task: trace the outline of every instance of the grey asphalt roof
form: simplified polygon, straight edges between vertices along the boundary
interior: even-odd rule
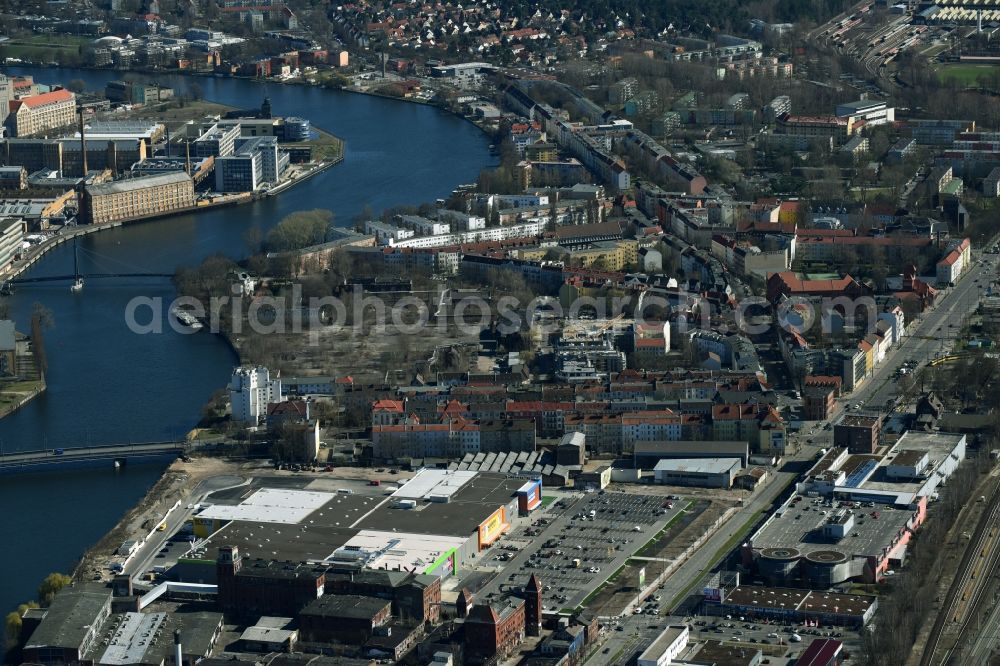
[[[172,172],[162,174],[147,176],[86,187],[88,194],[96,196],[123,193],[145,188],[183,182],[191,182],[191,178],[185,172]]]
[[[45,617],[29,638],[26,647],[61,647],[76,649],[81,647],[91,627],[104,605],[109,603],[111,596],[111,590],[101,585],[84,584],[64,589],[58,593],[47,610]]]

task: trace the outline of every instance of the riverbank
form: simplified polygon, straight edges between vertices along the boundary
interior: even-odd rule
[[[130,68],[127,72],[155,76],[168,75],[188,78],[225,79],[286,86],[304,86],[337,92],[343,92],[389,100],[393,100],[441,110],[473,125],[487,135],[491,130],[473,118],[434,101],[390,95],[372,90],[364,90],[351,87],[338,87],[328,86],[321,82],[302,78],[287,80],[266,80],[255,77],[189,70],[169,70],[144,68],[134,69]],[[82,64],[71,66],[75,69],[97,72],[119,72],[126,73],[126,71]],[[61,65],[38,63],[27,65],[33,68],[58,70],[65,67]]]
[[[51,251],[68,241],[91,234],[124,226],[156,221],[181,215],[217,208],[252,202],[253,198],[248,193],[245,195],[224,195],[217,197],[212,201],[200,201],[194,206],[154,215],[119,220],[98,225],[70,226],[60,228],[56,233],[29,250],[26,258],[13,262],[13,268],[0,275],[0,294],[5,292],[9,293],[14,289],[10,281],[15,280]]]
[[[271,189],[257,193],[222,194],[214,196],[210,199],[199,199],[194,206],[165,212],[160,214],[124,219],[98,225],[63,227],[50,237],[29,249],[25,258],[13,262],[11,269],[4,273],[0,273],[0,294],[9,293],[14,288],[8,281],[15,280],[49,252],[66,242],[93,233],[128,225],[157,221],[191,213],[197,213],[222,207],[246,204],[264,197],[273,197],[344,161],[344,142],[333,134],[324,133],[339,144],[339,154],[336,158],[319,162],[302,171],[296,171],[286,180]]]
[[[0,419],[4,418],[28,403],[46,390],[46,384],[44,378],[37,380],[7,382],[0,384]]]
[[[414,202],[447,197],[457,184],[470,182],[480,170],[492,166],[484,135],[449,114],[411,104],[395,104],[367,95],[344,95],[317,87],[267,86],[273,109],[308,118],[314,126],[336,130],[351,150],[349,166],[301,182],[292,190],[245,205],[221,208],[175,218],[165,223],[130,226],[80,240],[80,268],[83,273],[107,270],[171,274],[180,266],[196,266],[209,257],[222,255],[236,261],[246,257],[247,231],[255,228],[264,237],[281,219],[298,210],[331,209],[342,226],[365,210],[381,210]],[[227,384],[237,357],[219,335],[186,335],[167,327],[162,334],[137,335],[126,326],[122,312],[135,297],[173,299],[173,287],[165,280],[114,279],[87,284],[82,298],[60,283],[23,285],[7,302],[15,321],[29,322],[35,301],[43,303],[54,315],[55,325],[45,333],[50,372],[47,393],[0,422],[4,451],[179,439],[193,427],[208,396]],[[5,507],[9,532],[23,535],[18,548],[0,555],[0,569],[19,572],[17,576],[0,576],[0,607],[10,610],[35,595],[37,585],[49,572],[73,570],[83,552],[104,537],[155,483],[167,465],[68,471],[4,478],[0,486],[0,503]],[[247,81],[208,77],[198,80],[206,98],[237,108],[259,107],[265,88]],[[9,67],[10,75],[32,75],[41,82],[84,80],[88,90],[103,90],[106,82],[122,75],[110,72],[66,71]],[[73,245],[61,245],[24,277],[73,273]],[[159,82],[183,93],[186,79],[160,75]],[[101,376],[113,378],[94,391],[95,366]]]
[[[241,480],[244,463],[233,463],[220,458],[191,458],[186,462],[176,460],[165,470],[158,480],[135,505],[128,509],[117,523],[99,541],[88,548],[73,569],[72,576],[76,581],[95,580],[110,582],[115,574],[106,565],[116,554],[120,545],[125,541],[134,540],[140,543],[162,522],[169,511],[179,503],[183,507],[200,499],[201,487],[206,480],[215,477],[232,476]]]

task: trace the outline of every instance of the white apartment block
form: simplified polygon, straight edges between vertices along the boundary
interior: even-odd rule
[[[252,367],[242,366],[234,369],[229,386],[232,420],[256,426],[267,416],[267,404],[282,401],[282,390],[280,378],[271,379],[268,369],[263,366]]]
[[[438,219],[451,225],[451,228],[457,231],[472,231],[485,229],[486,225],[486,218],[459,211],[444,209],[439,209],[437,212]]]

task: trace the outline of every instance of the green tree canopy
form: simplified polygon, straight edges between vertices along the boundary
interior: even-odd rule
[[[17,640],[20,634],[23,622],[22,617],[17,611],[10,611],[5,618],[5,636],[8,642],[12,643]]]
[[[293,212],[281,220],[268,234],[265,241],[265,248],[272,252],[278,252],[295,250],[324,242],[329,228],[334,218],[332,211],[321,209]]]
[[[43,581],[39,587],[38,592],[38,597],[39,603],[43,606],[48,606],[56,594],[62,589],[71,583],[71,578],[65,574],[57,573],[50,573]]]

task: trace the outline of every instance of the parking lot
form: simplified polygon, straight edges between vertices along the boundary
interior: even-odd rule
[[[692,630],[692,640],[718,640],[729,644],[750,643],[763,650],[765,654],[778,655],[784,654],[797,655],[814,639],[823,637],[834,638],[843,642],[849,654],[860,650],[860,638],[857,632],[844,627],[834,626],[809,626],[796,623],[790,624],[773,620],[755,619],[751,621],[747,618],[732,616],[718,617],[706,616],[683,617],[682,622],[689,624]]]
[[[548,609],[575,608],[622,566],[626,560],[654,536],[687,503],[666,498],[603,491],[574,497],[564,497],[528,525],[515,530],[499,544],[483,555],[489,559],[482,564],[503,566],[503,571],[481,590],[489,595],[507,586],[522,587],[530,575],[536,574],[543,586],[543,605]]]

